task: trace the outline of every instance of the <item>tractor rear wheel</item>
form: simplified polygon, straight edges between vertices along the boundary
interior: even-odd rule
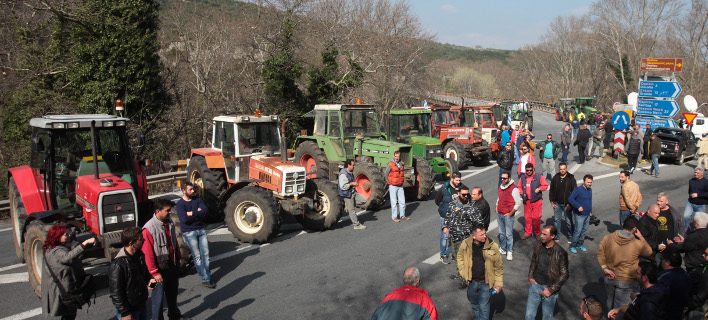
[[[29,281],[36,295],[41,297],[41,284],[43,273],[44,261],[43,250],[43,246],[47,236],[49,229],[52,225],[42,223],[38,221],[34,221],[30,223],[25,236],[25,247],[24,251],[26,264],[26,268],[28,273]]]
[[[531,116],[527,117],[527,127],[529,131],[533,131],[533,123],[534,125],[533,117],[529,117]]]
[[[325,230],[333,228],[341,216],[343,203],[342,198],[340,197],[336,186],[332,183],[323,179],[307,179],[306,192],[314,194],[314,203],[315,207],[310,211],[301,216],[300,214],[296,216],[297,221],[303,225],[306,229],[315,230]]]
[[[208,214],[205,218],[205,222],[216,222],[223,221],[223,216],[220,214],[223,208],[222,197],[228,189],[228,184],[223,171],[211,170],[208,166],[204,157],[200,156],[194,156],[189,162],[187,169],[187,180],[195,185],[195,191],[206,205],[208,210]]]
[[[566,111],[564,111],[563,114],[563,120],[564,122],[568,122],[569,120],[568,116],[568,112]]]
[[[242,242],[251,243],[264,243],[277,234],[281,223],[280,208],[278,203],[271,192],[261,188],[253,186],[248,186],[233,193],[229,198],[226,204],[225,217],[229,230]]]
[[[559,110],[556,110],[555,113],[555,119],[556,121],[560,121],[561,119]]]
[[[178,215],[174,213],[169,216],[175,227],[175,236],[177,241],[181,256],[180,265],[180,270],[185,274],[193,265],[193,257],[190,249],[188,245],[184,240]]]
[[[415,169],[415,185],[404,190],[406,199],[411,200],[417,200],[419,201],[426,200],[433,190],[434,186],[434,173],[431,165],[426,160],[419,156],[413,156],[413,166]]]
[[[26,211],[13,177],[11,177],[9,181],[9,190],[10,212],[10,217],[13,224],[13,237],[17,259],[22,263],[25,263],[24,250],[22,239],[24,228],[20,217],[26,218]]]
[[[379,208],[383,203],[387,184],[385,179],[382,174],[381,169],[373,163],[363,162],[357,162],[353,172],[354,180],[358,183],[355,188],[357,192],[367,200],[361,207],[367,210],[374,210]]]
[[[307,170],[305,171],[309,174],[308,178],[320,178],[329,179],[329,174],[328,161],[325,154],[314,141],[303,141],[296,149],[294,156],[294,161]]]
[[[444,180],[449,180],[453,173],[459,171],[459,168],[456,161],[452,159],[446,157],[445,161],[446,163],[447,173],[442,174]]]
[[[458,168],[463,169],[466,167],[466,157],[465,153],[464,148],[461,143],[454,141],[450,141],[443,147],[443,151],[445,159],[451,159],[457,162]]]

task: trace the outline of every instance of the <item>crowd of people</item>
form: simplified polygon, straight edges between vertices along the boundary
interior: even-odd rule
[[[513,226],[516,214],[522,213],[524,218],[524,232],[521,240],[535,239],[528,275],[529,286],[524,319],[535,319],[539,310],[543,319],[553,319],[555,306],[562,287],[569,278],[568,255],[588,252],[584,245],[585,235],[593,218],[593,175],[584,175],[580,186],[566,164],[571,142],[578,147],[579,163],[594,155],[597,147],[604,153],[603,145],[607,136],[605,125],[599,118],[591,133],[585,123],[572,132],[571,125],[564,126],[559,144],[550,133],[545,141],[532,143],[533,134],[529,130],[503,128],[499,141],[503,147],[498,156],[499,178],[495,208],[499,230],[498,242],[487,236],[491,210],[479,187],[471,188],[462,183],[460,173],[456,172],[439,190],[435,199],[440,217],[440,259],[443,264],[456,263],[456,273],[449,277],[459,280],[459,289],[465,289],[475,319],[490,319],[490,298],[504,289],[503,257],[512,262],[514,249]],[[698,166],[688,184],[688,198],[684,212],[669,203],[668,195],[660,192],[645,212],[640,212],[643,198],[639,187],[631,178],[639,157],[661,143],[649,132],[646,140],[636,125],[628,134],[629,167],[619,173],[618,222],[622,229],[604,236],[595,254],[598,268],[604,273],[605,302],[595,296],[586,296],[579,302],[581,319],[708,319],[708,215],[705,211],[708,204],[708,180],[703,177],[704,168]],[[419,281],[412,283],[404,276],[405,285],[388,295],[377,308],[371,319],[437,319],[437,310],[426,291],[419,287]],[[553,209],[553,224],[541,226],[543,192],[548,192],[548,199]],[[517,181],[512,180],[511,171],[514,164],[518,164]],[[567,237],[569,252],[556,243]],[[658,161],[652,167],[650,174],[659,177]],[[658,160],[658,154],[649,152],[651,160]],[[544,173],[536,172],[537,162]],[[398,302],[406,301],[405,307]]]

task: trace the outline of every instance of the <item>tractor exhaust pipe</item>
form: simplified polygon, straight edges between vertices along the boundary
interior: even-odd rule
[[[95,120],[92,120],[91,123],[91,128],[90,126],[91,132],[92,153],[93,159],[94,173],[94,177],[97,181],[99,178],[98,160],[97,157],[97,146],[95,136],[96,136],[95,125]]]
[[[281,147],[280,145],[281,153],[281,157],[283,161],[287,161],[287,149],[285,129],[285,126],[289,119],[285,119],[281,124]]]

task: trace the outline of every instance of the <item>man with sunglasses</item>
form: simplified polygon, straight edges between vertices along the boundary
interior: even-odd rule
[[[591,296],[584,297],[581,303],[581,320],[602,320],[603,318],[602,316],[603,312],[601,303],[597,297],[593,295],[589,295]]]
[[[474,225],[483,226],[484,222],[481,213],[478,208],[471,205],[470,200],[470,191],[467,186],[462,185],[459,190],[457,200],[449,204],[446,216],[444,220],[443,231],[449,238],[452,242],[453,252],[456,256],[462,242],[471,235]],[[467,287],[467,283],[463,281],[459,289],[463,289]],[[457,278],[462,279],[458,270]]]
[[[539,156],[541,160],[544,175],[547,179],[551,179],[555,174],[555,161],[561,149],[560,143],[559,145],[558,142],[554,141],[551,134],[547,134],[547,140],[538,144],[539,152]]]
[[[495,210],[497,213],[497,219],[499,230],[500,253],[503,255],[505,254],[508,261],[513,260],[513,226],[515,213],[519,211],[522,205],[522,200],[519,189],[514,186],[514,180],[510,178],[510,172],[504,172],[501,176],[501,184],[498,190],[498,197],[496,203]]]
[[[524,207],[525,233],[522,237],[522,240],[528,239],[531,235],[535,233],[536,237],[540,239],[541,227],[542,203],[542,196],[541,192],[548,190],[548,185],[544,177],[534,171],[534,164],[528,162],[525,166],[525,175],[521,176],[518,188],[522,196]]]

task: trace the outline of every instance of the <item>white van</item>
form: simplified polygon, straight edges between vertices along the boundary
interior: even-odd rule
[[[708,118],[704,116],[700,113],[693,121],[692,125],[691,130],[696,137],[701,138],[703,133],[708,133]]]

